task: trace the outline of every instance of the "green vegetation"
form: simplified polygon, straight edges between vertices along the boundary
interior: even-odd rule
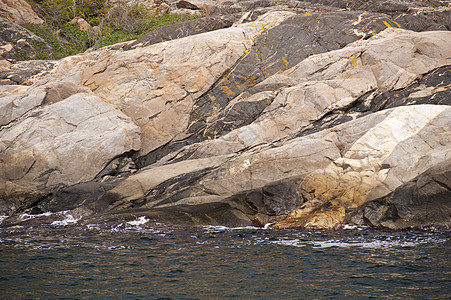
[[[57,59],[83,52],[90,48],[96,49],[105,46],[136,39],[148,32],[165,25],[195,19],[196,16],[181,15],[173,14],[157,15],[143,4],[120,5],[112,7],[106,4],[106,0],[36,0],[29,2],[41,18],[45,20],[44,25],[34,26],[25,26],[31,31],[42,38],[51,48],[50,52],[45,44],[33,45],[37,51],[35,59]],[[79,29],[78,25],[69,23],[74,17],[81,17],[94,27],[94,32],[86,32]],[[26,60],[31,58],[16,51],[16,60]]]

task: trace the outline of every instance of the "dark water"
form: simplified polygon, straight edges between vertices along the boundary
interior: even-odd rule
[[[197,227],[177,227],[146,223],[141,219],[135,223],[123,224],[112,228],[96,226],[75,227],[71,225],[58,224],[29,228],[18,227],[0,230],[0,299],[7,299],[160,299],[209,299],[228,298],[251,299],[364,299],[370,298],[407,299],[451,299],[450,230],[379,231],[357,228],[333,231],[280,230],[251,228]]]

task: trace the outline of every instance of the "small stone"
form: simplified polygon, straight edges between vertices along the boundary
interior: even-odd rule
[[[197,6],[187,1],[181,0],[176,5],[177,8],[180,8],[193,10],[197,10],[201,9]]]

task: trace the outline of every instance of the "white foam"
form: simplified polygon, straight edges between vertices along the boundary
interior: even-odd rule
[[[262,229],[266,230],[271,229],[272,229],[272,225],[276,223],[274,222],[272,223],[268,223],[264,225]]]
[[[150,221],[148,220],[150,219],[148,219],[144,216],[142,216],[137,219],[132,221],[126,222],[126,224],[134,226],[137,226],[145,224]]]
[[[363,226],[353,225],[345,224],[342,228],[342,229],[347,230],[362,230],[368,227]]]
[[[58,221],[54,221],[50,224],[53,226],[65,226],[77,223],[79,219],[74,218],[71,214],[65,214],[66,218],[62,220]]]
[[[34,214],[32,215],[25,213],[21,215],[20,216],[20,220],[23,221],[31,219],[40,217],[49,216],[53,214],[54,213],[48,212],[44,212],[46,213],[38,214]]]
[[[422,241],[396,241],[390,240],[384,241],[378,240],[367,242],[363,242],[353,241],[347,242],[330,240],[328,241],[317,241],[309,242],[316,248],[342,247],[348,248],[350,247],[373,248],[380,248],[403,247],[410,247],[426,243],[430,241],[430,238]]]
[[[208,233],[216,233],[228,231],[241,230],[265,230],[272,229],[272,227],[271,226],[275,223],[268,223],[261,227],[250,226],[232,227],[212,225],[202,225],[201,227]]]
[[[0,225],[2,223],[4,219],[8,218],[8,216],[4,215],[0,215]]]
[[[272,244],[274,244],[286,246],[303,247],[307,246],[305,241],[300,241],[299,239],[295,239],[293,240],[285,240],[271,241]]]
[[[100,226],[97,224],[88,224],[87,227],[88,230],[100,230]]]
[[[325,240],[327,241],[308,241],[296,239],[271,241],[270,243],[279,245],[297,247],[304,247],[310,245],[314,248],[329,248],[333,247],[348,248],[354,247],[367,248],[380,248],[403,247],[411,247],[430,242],[434,242],[434,240],[430,238],[419,240],[410,241],[396,240],[376,240],[367,242],[355,241]]]

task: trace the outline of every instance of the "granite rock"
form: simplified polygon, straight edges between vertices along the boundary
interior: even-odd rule
[[[45,22],[34,12],[32,8],[26,1],[22,0],[0,0],[0,16],[4,18],[13,23],[22,25],[27,24],[32,24],[39,25]]]
[[[403,184],[387,195],[378,199],[367,202],[357,209],[348,212],[348,218],[347,222],[353,224],[394,229],[403,229],[413,227],[442,226],[449,226],[451,219],[451,161],[448,159],[435,165],[410,181]]]
[[[449,211],[446,200],[446,182],[440,179],[449,170],[451,114],[449,103],[451,35],[442,21],[447,11],[439,1],[434,9],[430,2],[399,5],[393,0],[382,6],[380,1],[346,1],[350,6],[369,11],[340,11],[340,1],[321,1],[307,8],[296,8],[300,1],[230,1],[211,1],[215,6],[250,10],[229,27],[224,18],[206,18],[182,24],[180,34],[164,38],[161,34],[167,28],[149,35],[143,40],[110,46],[49,63],[48,68],[40,69],[32,64],[2,65],[2,80],[18,84],[0,85],[0,212],[11,214],[8,224],[18,224],[20,213],[73,212],[85,224],[101,222],[122,222],[144,216],[161,222],[237,226],[275,223],[274,227],[338,228],[347,222],[394,228],[427,225],[449,225]],[[445,212],[434,211],[432,219],[428,211],[433,202]],[[431,9],[415,23],[410,16]],[[411,207],[407,195],[421,195]],[[205,30],[198,26],[204,22],[211,24]],[[419,199],[427,196],[429,205]],[[269,11],[274,7],[283,7],[278,11]]]

